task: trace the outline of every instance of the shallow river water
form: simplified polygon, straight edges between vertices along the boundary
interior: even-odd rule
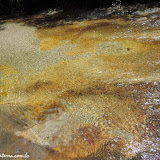
[[[30,160],[106,160],[113,159],[120,160],[131,159],[156,160],[160,159],[160,132],[159,128],[160,120],[159,108],[160,102],[160,32],[160,8],[156,7],[152,8],[146,8],[142,5],[138,10],[133,6],[127,9],[120,6],[110,8],[91,11],[84,14],[79,14],[77,19],[66,19],[54,21],[60,13],[56,12],[43,13],[26,19],[11,20],[4,23],[4,29],[0,31],[0,108],[0,157],[11,155],[29,156]],[[19,157],[16,159],[24,159],[24,157]]]

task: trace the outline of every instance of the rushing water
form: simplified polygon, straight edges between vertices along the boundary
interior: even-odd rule
[[[42,14],[25,20],[23,19],[17,21],[30,25],[40,20],[46,23],[38,24],[42,27],[37,29],[12,23],[6,23],[6,29],[0,32],[1,37],[3,37],[0,48],[1,64],[0,69],[1,73],[0,122],[1,126],[0,133],[0,154],[17,155],[24,155],[27,153],[31,159],[62,160],[76,160],[80,159],[85,160],[131,159],[158,160],[160,157],[159,150],[160,134],[159,130],[160,78],[159,72],[160,56],[160,8],[156,7],[152,8],[145,8],[143,5],[138,11],[136,6],[129,6],[127,9],[122,6],[116,6],[111,8],[91,11],[85,14],[81,13],[78,15],[76,21],[66,20],[57,21],[56,24],[49,20],[55,14]],[[10,44],[10,48],[6,47]]]

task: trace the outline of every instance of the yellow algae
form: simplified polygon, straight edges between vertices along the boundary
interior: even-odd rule
[[[57,114],[57,116],[59,116],[62,114],[58,111],[61,110],[59,111],[64,111],[66,110],[66,106],[63,104],[61,102],[56,96],[52,94],[46,93],[43,92],[43,93],[38,92],[38,94],[35,94],[31,96],[28,96],[27,99],[23,99],[23,105],[30,106],[32,110],[33,115],[34,113],[35,118],[37,118],[41,120],[45,120],[46,119],[48,114]],[[53,110],[49,112],[48,111],[48,110]]]
[[[59,40],[55,40],[57,39],[53,37],[52,38],[50,37],[48,38],[47,38],[43,40],[42,41],[40,45],[40,47],[42,51],[45,50],[49,50],[53,48],[55,48],[60,45]],[[48,46],[45,45],[46,43],[47,45]],[[54,44],[53,42],[54,40]]]
[[[64,40],[69,40],[71,41],[70,44],[78,44],[80,49],[79,53],[77,54],[81,53],[80,51],[82,50],[82,53],[91,52],[95,52],[96,45],[102,41],[102,42],[110,38],[105,35],[101,35],[101,30],[106,30],[106,28],[102,26],[107,26],[111,23],[108,22],[108,20],[96,20],[92,21],[88,21],[78,22],[72,25],[59,26],[55,28],[47,29],[41,29],[36,31],[35,36],[36,36],[42,40],[40,45],[44,47],[40,49],[46,50],[51,49],[56,47],[55,43],[56,44],[57,44],[57,48],[60,44],[57,43],[57,40],[59,41]],[[47,39],[50,38],[50,42],[48,43],[46,42],[49,42],[44,40]],[[84,46],[88,48],[88,50],[84,48]],[[50,45],[52,44],[53,46]],[[77,51],[72,51],[75,52]]]
[[[13,74],[17,74],[18,72],[13,68],[15,67],[4,66],[0,66],[0,72],[4,74],[4,76],[9,76]]]
[[[1,76],[0,83],[0,102],[1,104],[4,99],[5,98],[10,95],[12,94],[11,91],[12,90],[13,92],[13,89],[17,83],[17,81],[9,76],[16,75],[18,72],[13,68],[15,67],[4,66],[0,66],[0,72]]]
[[[140,24],[133,25],[129,25],[129,22],[127,22],[122,19],[110,20],[102,19],[100,20],[95,20],[79,22],[76,22],[72,25],[58,26],[54,28],[47,29],[43,28],[44,29],[38,29],[35,34],[35,36],[41,39],[41,43],[40,46],[41,50],[48,50],[53,49],[61,45],[70,44],[74,44],[78,46],[73,49],[65,52],[65,54],[70,55],[74,55],[84,53],[96,53],[97,46],[102,43],[110,41],[121,42],[123,44],[125,44],[123,50],[124,51],[119,53],[123,53],[142,52],[148,49],[147,45],[137,41],[136,39],[149,38],[147,34],[151,34],[149,29],[147,30],[142,31]],[[110,51],[104,49],[100,53],[106,52],[106,53],[110,54]],[[112,51],[116,45],[115,44],[114,46],[110,46]],[[160,33],[155,31],[154,35],[158,35]],[[62,43],[62,41],[68,41],[68,43]],[[127,51],[131,51],[132,52],[127,52]]]

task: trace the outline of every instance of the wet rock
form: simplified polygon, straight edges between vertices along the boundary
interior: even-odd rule
[[[159,10],[160,12],[160,8],[148,8],[150,9],[146,9],[142,11],[137,11],[133,13],[136,15],[145,15],[158,12]]]

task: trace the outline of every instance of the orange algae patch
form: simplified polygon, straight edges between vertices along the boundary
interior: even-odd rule
[[[129,53],[131,53],[138,51],[143,51],[147,49],[146,44],[144,44],[140,42],[136,42],[134,38],[140,37],[140,34],[143,38],[143,34],[144,32],[145,36],[148,31],[141,31],[141,27],[140,25],[134,26],[128,24],[130,23],[125,21],[122,19],[110,20],[104,19],[100,19],[102,20],[95,20],[79,22],[76,22],[72,25],[59,26],[54,28],[43,29],[39,29],[35,32],[35,36],[42,40],[41,41],[40,47],[42,51],[53,49],[57,47],[62,45],[71,44],[75,45],[75,48],[69,51],[66,51],[65,54],[70,55],[74,55],[84,53],[93,53],[97,52],[97,48],[99,44],[106,42],[113,41],[117,41],[123,45],[121,46],[127,49],[122,52],[124,53],[128,53],[127,50],[131,49]],[[107,50],[108,54],[111,52]],[[115,47],[114,45],[113,48]],[[105,53],[105,48],[104,51]]]
[[[78,22],[72,25],[69,25],[61,26],[49,29],[41,29],[36,31],[35,36],[41,39],[41,50],[47,50],[52,49],[59,46],[60,45],[64,45],[63,41],[61,44],[61,41],[65,40],[69,40],[68,44],[76,44],[78,45],[77,48],[76,48],[72,50],[72,53],[67,52],[67,54],[72,55],[82,53],[88,53],[95,52],[96,50],[97,44],[104,41],[108,39],[109,37],[100,34],[99,31],[102,30],[103,25],[105,30],[105,25],[107,25],[108,27],[108,20],[98,20],[96,21],[88,21]],[[107,24],[102,24],[106,22]]]

